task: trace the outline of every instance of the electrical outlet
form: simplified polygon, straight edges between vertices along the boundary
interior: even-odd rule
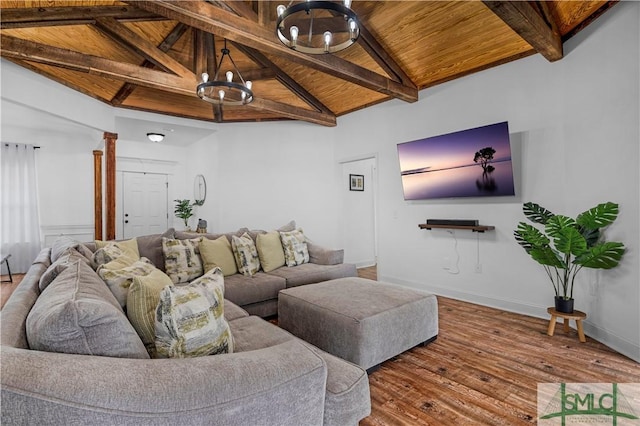
[[[482,273],[482,264],[479,263],[475,265],[475,273]]]

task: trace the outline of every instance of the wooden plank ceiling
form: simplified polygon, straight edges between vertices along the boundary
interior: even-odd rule
[[[341,52],[331,55],[308,55],[285,48],[275,37],[276,6],[283,1],[213,1],[2,0],[0,18],[0,54],[8,60],[113,106],[218,122],[281,120],[300,120],[326,126],[336,126],[336,117],[395,98],[408,102],[418,101],[418,90],[534,54],[540,54],[550,61],[561,60],[563,43],[615,4],[611,1],[352,1],[361,26],[361,35],[356,44]],[[213,76],[225,38],[234,60],[246,80],[252,80],[255,101],[248,106],[216,108],[196,97],[195,88],[203,70]]]

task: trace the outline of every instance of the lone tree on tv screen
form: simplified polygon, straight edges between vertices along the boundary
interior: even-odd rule
[[[475,153],[474,158],[474,162],[479,164],[483,169],[483,174],[490,173],[496,168],[489,164],[493,159],[496,152],[492,147],[485,147]]]

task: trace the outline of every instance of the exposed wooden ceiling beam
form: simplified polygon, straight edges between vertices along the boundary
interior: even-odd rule
[[[255,62],[274,71],[276,75],[277,80],[309,105],[317,110],[326,114],[335,114],[319,100],[298,83],[265,56],[261,53],[254,49],[233,43],[237,49],[241,51],[247,56]]]
[[[122,44],[128,49],[135,52],[143,57],[148,61],[153,63],[160,68],[181,76],[192,76],[195,74],[179,62],[161,50],[148,40],[140,36],[124,25],[120,23],[113,18],[103,18],[96,18],[96,27],[101,31]]]
[[[28,8],[2,9],[0,16],[0,28],[4,29],[19,28],[72,25],[91,24],[95,23],[95,18],[104,17],[108,17],[123,21],[137,21],[166,20],[165,17],[129,6],[112,6],[86,7],[68,6],[70,7],[34,8]]]
[[[182,23],[178,23],[159,45],[158,49],[165,53],[170,50],[173,45],[177,42],[188,29],[186,25]],[[125,83],[111,100],[111,104],[115,106],[120,106],[128,96],[132,93],[136,86],[130,83]],[[153,68],[154,64],[146,59],[141,65],[142,66],[148,68]]]
[[[21,61],[29,61],[86,73],[102,77],[119,80],[146,87],[187,96],[196,96],[195,89],[197,82],[194,76],[178,76],[127,63],[124,63],[30,41],[23,40],[10,36],[1,36],[0,41],[0,52],[1,56]],[[249,106],[253,108],[261,109],[290,118],[327,126],[336,126],[335,116],[331,116],[320,112],[295,108],[289,105],[264,99],[255,99]]]
[[[360,27],[360,38],[363,40],[360,44],[378,64],[390,77],[394,77],[403,84],[410,87],[416,87],[415,83],[410,78],[402,68],[388,53],[377,40],[361,22]]]
[[[311,110],[307,110],[292,106],[291,105],[260,98],[259,99],[254,97],[254,101],[246,106],[270,112],[276,113],[282,116],[296,120],[301,120],[316,124],[333,127],[336,126],[336,119],[335,115]]]
[[[542,54],[545,58],[552,62],[563,58],[563,49],[561,37],[557,32],[555,33],[545,20],[536,11],[527,1],[503,1],[483,0],[483,3],[537,51]]]
[[[54,47],[5,35],[0,38],[0,52],[2,56],[40,63],[127,82],[134,84],[179,94],[195,96],[195,88],[196,84],[195,75],[191,77],[176,76],[160,71],[153,70],[140,66],[84,54],[66,49]]]
[[[418,101],[418,90],[414,87],[409,87],[333,55],[314,56],[291,50],[275,40],[272,32],[247,18],[241,17],[208,3],[188,1],[161,1],[136,1],[131,4],[153,13],[160,14],[170,19],[174,19],[189,25],[256,49],[264,53],[277,55],[296,63],[313,68],[330,75],[387,95],[410,102]]]

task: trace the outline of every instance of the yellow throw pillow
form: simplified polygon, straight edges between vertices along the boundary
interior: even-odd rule
[[[145,276],[138,276],[134,277],[127,296],[127,315],[129,320],[140,337],[151,357],[155,359],[155,322],[156,308],[160,300],[160,294],[165,287],[173,284],[172,280],[164,273],[157,269]]]
[[[265,272],[269,272],[285,265],[285,256],[279,232],[277,231],[272,231],[262,234],[258,234],[256,240],[256,245],[261,266]]]
[[[206,273],[217,266],[220,267],[224,276],[234,275],[238,272],[237,267],[230,243],[224,235],[214,240],[212,240],[205,238],[200,242],[200,254],[204,264],[204,272]]]
[[[126,253],[131,257],[135,257],[135,260],[139,260],[140,256],[138,248],[137,239],[133,238],[134,239],[119,241],[105,241],[97,240],[95,241],[96,249],[100,249],[105,247],[110,244],[116,244]]]

